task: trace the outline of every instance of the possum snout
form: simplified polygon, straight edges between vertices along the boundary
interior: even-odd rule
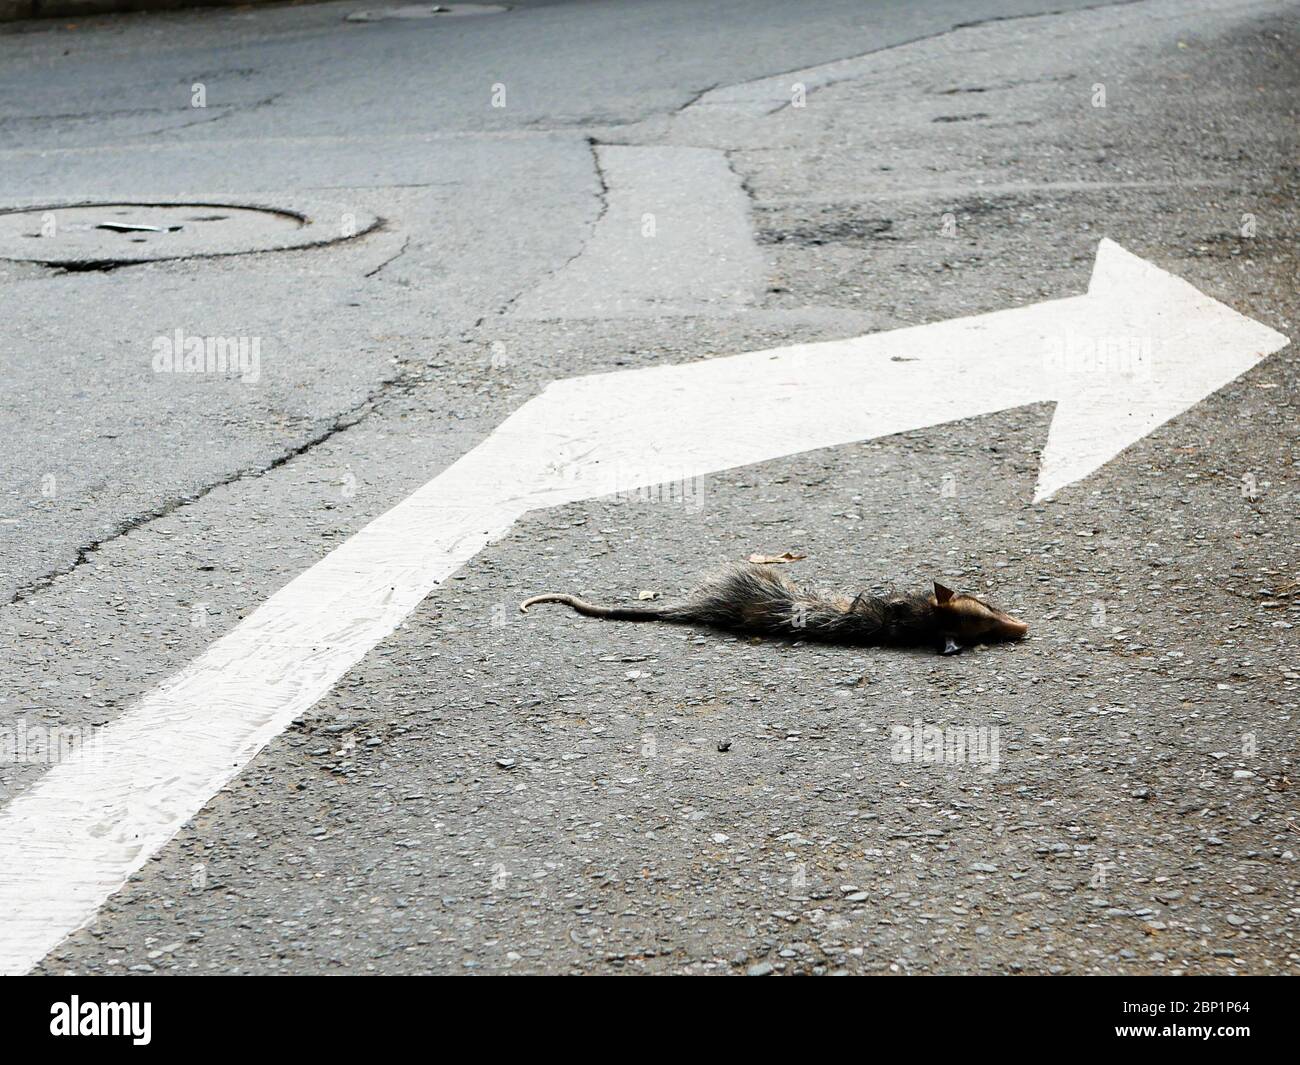
[[[988,622],[987,635],[993,639],[1007,641],[1023,639],[1028,634],[1029,628],[1028,624],[1013,616],[1003,611],[990,608],[991,617]]]
[[[1028,624],[1017,619],[1009,617],[1002,625],[1004,638],[1009,639],[1022,639],[1028,634],[1029,628]]]

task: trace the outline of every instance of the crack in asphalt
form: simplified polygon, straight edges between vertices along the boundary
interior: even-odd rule
[[[0,116],[0,128],[25,123],[39,123],[61,121],[101,120],[119,117],[152,114],[165,114],[174,113],[175,107],[142,107],[113,109],[95,112],[71,112],[51,114],[41,114],[33,113]]]
[[[372,269],[364,273],[363,277],[370,278],[375,277],[384,269],[406,253],[411,243],[411,239],[409,234],[403,241],[399,249],[385,259]]]
[[[400,365],[397,374],[383,381],[360,402],[332,419],[325,427],[300,443],[282,452],[262,466],[241,468],[195,491],[168,501],[150,510],[134,515],[119,522],[105,535],[77,548],[73,562],[20,585],[0,608],[24,601],[49,588],[60,578],[72,574],[90,561],[92,556],[104,547],[155,520],[166,517],[188,505],[199,501],[218,489],[242,480],[258,478],[303,455],[336,436],[349,430],[369,418],[388,397],[409,393],[415,383]]]
[[[898,42],[811,66],[805,66],[730,84],[724,88],[734,88],[798,74],[856,60],[944,37],[961,30],[1002,22],[1051,17],[1137,4],[1146,0],[1104,0],[1104,2],[1073,8],[1008,15],[997,15],[956,23],[947,28]],[[817,85],[807,87],[805,96],[855,78],[856,74],[846,74]],[[763,112],[764,116],[775,114],[791,106],[793,101],[785,101]]]
[[[176,132],[202,125],[210,125],[223,120],[235,114],[254,111],[271,105],[285,95],[283,90],[264,98],[244,103],[218,104],[211,109],[221,112],[219,114],[203,116],[176,126],[166,126],[140,132],[132,137],[152,137],[159,134]]]
[[[603,145],[594,137],[588,137],[588,143],[592,156],[596,178],[598,183],[598,197],[599,201],[598,214],[592,225],[592,235],[595,229],[606,216],[609,208],[610,190],[608,178],[600,159],[599,148]],[[590,244],[591,235],[584,244]]]
[[[103,259],[101,260],[88,260],[53,263],[38,262],[32,264],[50,271],[55,276],[84,272],[108,272],[125,267],[146,265],[156,261],[184,261],[182,260],[135,260]],[[9,260],[19,262],[25,260]]]
[[[721,83],[715,82],[691,95],[685,102],[668,112],[669,115],[680,114],[696,104],[705,96],[719,88],[723,87]],[[763,78],[750,79],[750,81],[764,80],[767,76]],[[747,84],[750,82],[740,82],[734,84]],[[770,76],[781,76],[778,74]]]
[[[598,227],[606,216],[609,208],[610,190],[606,173],[600,161],[599,149],[604,143],[589,135],[586,139],[592,157],[597,186],[598,211],[589,228],[589,232],[577,250],[563,261],[545,272],[541,278],[516,292],[496,310],[495,317],[505,316],[521,297],[536,289],[542,282],[559,274],[584,254],[590,246]],[[474,324],[475,329],[481,326],[488,316],[477,318]]]
[[[737,149],[723,149],[722,154],[727,166],[736,177],[741,189],[749,199],[751,211],[759,206],[759,199],[746,174],[736,166],[735,157],[741,151]]]

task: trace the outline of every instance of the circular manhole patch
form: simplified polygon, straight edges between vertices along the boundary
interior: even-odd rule
[[[344,212],[318,215],[319,221],[297,211],[257,206],[208,203],[107,203],[50,205],[0,211],[0,258],[84,269],[170,259],[217,256],[303,247],[346,239],[369,230],[378,222],[373,216]]]
[[[481,4],[443,4],[428,3],[392,6],[359,11],[348,14],[344,20],[354,22],[370,22],[390,20],[404,20],[446,17],[500,14],[511,9],[505,5]]]

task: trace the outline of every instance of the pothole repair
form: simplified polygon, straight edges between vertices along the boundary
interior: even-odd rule
[[[249,205],[206,203],[109,203],[54,205],[0,211],[0,258],[87,270],[111,266],[162,260],[231,255],[306,247],[347,239],[372,229],[379,221],[372,215],[339,210],[315,212],[313,216],[295,210]]]
[[[352,22],[371,22],[391,20],[410,20],[448,17],[499,14],[511,9],[505,5],[477,4],[410,4],[358,11],[347,15],[344,20]]]

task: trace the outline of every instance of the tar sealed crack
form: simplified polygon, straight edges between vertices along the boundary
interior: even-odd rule
[[[372,269],[363,275],[367,278],[374,277],[381,273],[384,269],[406,253],[409,248],[411,241],[409,235],[403,241],[400,247],[391,255],[385,259]]]
[[[606,216],[609,208],[610,190],[606,174],[600,160],[600,149],[603,144],[593,137],[588,137],[587,141],[592,157],[597,186],[598,210],[591,224],[589,233],[577,250],[554,268],[546,272],[543,278],[511,296],[496,312],[499,316],[507,315],[520,298],[537,287],[542,281],[558,275],[581,256],[588,248],[600,224]],[[480,317],[475,323],[476,329],[485,319]]]
[[[99,260],[79,260],[38,264],[50,268],[59,273],[94,272],[108,272],[124,267],[145,265],[156,260],[135,260],[101,259]]]
[[[292,448],[281,453],[264,465],[253,469],[240,469],[190,494],[174,499],[117,523],[106,535],[78,548],[73,559],[69,564],[19,586],[3,605],[18,603],[51,586],[60,578],[72,574],[89,561],[93,555],[108,544],[158,519],[164,518],[184,507],[201,500],[217,489],[241,480],[263,476],[357,425],[368,417],[390,396],[409,393],[416,383],[400,369],[397,375],[385,381],[359,404],[337,416],[318,432]]]

